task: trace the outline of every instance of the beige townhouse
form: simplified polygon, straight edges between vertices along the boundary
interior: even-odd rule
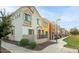
[[[11,16],[12,22],[12,26],[13,24],[12,31],[12,32],[10,36],[10,39],[15,41],[19,41],[23,38],[27,38],[29,40],[31,41],[29,42],[34,41],[38,43],[42,43],[48,41],[48,28],[47,24],[48,26],[48,21],[41,17],[37,10],[34,6],[24,6],[22,7],[21,7],[14,12],[12,14],[12,18]],[[44,28],[45,26],[45,30]]]

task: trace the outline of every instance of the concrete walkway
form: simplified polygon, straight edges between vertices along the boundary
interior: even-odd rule
[[[34,52],[34,51],[27,49],[26,49],[22,47],[20,47],[16,45],[12,44],[2,41],[2,42],[1,46],[5,48],[11,52],[14,53],[30,53]]]
[[[64,44],[67,44],[62,40],[66,38],[66,37],[64,38],[58,39],[58,43],[57,44],[53,44],[40,51],[37,51],[31,50],[21,47],[15,45],[2,41],[2,47],[3,47],[12,52],[13,53],[75,53],[79,52],[75,49],[66,48],[65,49]]]
[[[58,43],[57,44],[53,44],[49,46],[43,50],[42,51],[42,52],[51,53],[77,53],[78,51],[79,50],[73,49],[72,49],[64,47],[64,45],[67,43],[62,40],[68,37],[63,37],[65,38],[58,39]]]

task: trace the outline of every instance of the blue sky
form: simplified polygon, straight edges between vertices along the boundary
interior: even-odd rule
[[[55,21],[60,18],[62,20],[58,21],[58,23],[59,25],[64,28],[69,29],[75,27],[77,27],[79,30],[79,7],[75,6],[76,7],[70,6],[41,6],[43,7],[39,6],[37,7],[36,7],[41,15],[46,18],[50,20],[51,21]]]
[[[77,6],[36,6],[37,9],[41,15],[41,16],[46,18],[51,21],[56,21],[56,19],[60,18],[61,19],[58,23],[60,26],[65,28],[68,29],[75,27],[79,28],[79,7]],[[8,6],[10,7],[6,6],[8,7],[0,7],[0,9],[3,8],[5,8],[7,12],[11,13],[12,12],[19,8],[18,6]]]

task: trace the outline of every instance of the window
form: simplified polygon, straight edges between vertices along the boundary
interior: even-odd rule
[[[41,30],[38,30],[38,38],[41,38]]]
[[[42,35],[44,35],[44,30],[42,30]]]
[[[32,18],[29,14],[25,14],[25,20],[27,21],[31,21],[31,17]]]
[[[46,30],[46,37],[48,37],[48,32]]]
[[[39,19],[37,19],[37,23],[39,26]]]
[[[16,19],[20,17],[20,13],[16,13],[18,14],[15,14],[14,19]]]
[[[15,29],[14,25],[11,29],[11,34],[14,35],[15,33]]]
[[[20,13],[19,12],[18,17],[20,17]]]
[[[41,30],[38,30],[38,34],[41,35]]]
[[[34,34],[34,30],[33,29],[29,29],[29,35],[30,35]]]
[[[48,22],[44,22],[44,26],[47,27],[48,26]]]
[[[13,35],[14,34],[14,30],[12,30],[11,34]]]

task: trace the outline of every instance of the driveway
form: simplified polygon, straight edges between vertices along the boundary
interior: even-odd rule
[[[66,38],[66,37],[64,38],[58,39],[58,43],[56,44],[49,45],[49,46],[40,51],[36,51],[27,49],[22,47],[17,46],[13,44],[12,44],[2,41],[2,47],[3,47],[12,52],[13,53],[75,53],[79,52],[75,49],[66,48],[65,49],[64,44],[67,44],[62,40]]]

